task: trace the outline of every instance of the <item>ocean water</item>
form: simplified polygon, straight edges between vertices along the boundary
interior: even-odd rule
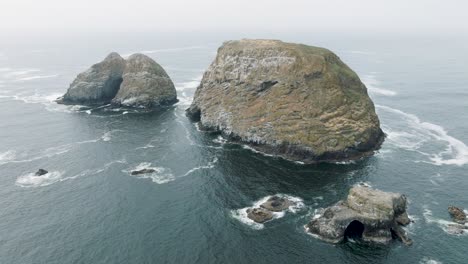
[[[35,36],[8,38],[0,44],[0,263],[354,263],[464,263],[467,258],[468,233],[455,236],[446,231],[451,222],[446,207],[453,205],[468,208],[468,36],[395,36],[336,34],[276,34],[262,32],[257,34],[110,34],[98,36]],[[303,165],[258,153],[244,146],[231,144],[217,134],[199,131],[184,115],[204,71],[213,59],[222,41],[244,37],[274,38],[330,48],[364,80],[388,138],[375,156],[353,162],[333,164]],[[64,92],[77,74],[103,58],[112,50],[126,56],[135,52],[142,52],[152,57],[164,67],[175,83],[180,103],[155,113],[127,109],[94,108],[57,105],[52,101]],[[409,198],[409,214],[415,222],[406,228],[415,244],[408,247],[396,241],[387,246],[372,246],[349,242],[337,245],[327,244],[305,233],[304,226],[318,210],[345,198],[350,187],[358,183],[365,183],[382,190],[405,193]],[[296,200],[298,204],[261,226],[246,219],[244,209],[274,194],[286,195]],[[129,171],[136,168],[154,168],[156,173],[131,177]],[[41,167],[51,172],[42,178],[32,175]]]

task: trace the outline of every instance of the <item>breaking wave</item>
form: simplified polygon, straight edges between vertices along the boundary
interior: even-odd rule
[[[375,94],[386,96],[394,96],[398,94],[394,91],[382,88],[380,82],[372,75],[364,75],[362,78],[363,83],[365,84],[369,92]]]
[[[458,226],[459,226],[463,227],[463,225],[450,221],[434,217],[432,211],[426,206],[425,206],[423,214],[426,223],[433,223],[438,225],[442,230],[448,234],[455,235],[467,235],[468,233],[468,222],[464,225],[464,229],[457,229],[453,227]]]
[[[216,156],[213,160],[206,165],[193,168],[186,172],[182,177],[187,176],[192,173],[199,170],[204,169],[210,169],[214,168],[215,164],[218,162],[218,158]]]
[[[385,125],[381,126],[387,135],[387,142],[395,146],[408,150],[417,152],[429,158],[428,162],[437,165],[456,165],[460,166],[468,164],[468,147],[461,141],[449,135],[445,129],[438,125],[422,121],[415,115],[406,113],[400,110],[381,105],[376,105],[377,109],[397,116],[403,123],[403,125],[396,128]],[[435,153],[430,153],[427,149],[430,144],[435,142],[436,142],[446,148]],[[439,148],[441,146],[435,146]]]
[[[251,207],[247,207],[235,210],[231,210],[231,216],[242,223],[247,225],[254,229],[259,230],[264,228],[264,223],[258,223],[248,218],[247,214],[247,210],[251,208],[259,208],[261,204],[262,204],[274,195],[269,195],[271,196],[266,196],[255,202]],[[295,214],[306,206],[303,202],[303,199],[297,197],[284,194],[277,194],[275,195],[289,200],[293,202],[291,206],[285,211],[279,212],[273,212],[273,218],[267,222],[284,217],[286,212]]]

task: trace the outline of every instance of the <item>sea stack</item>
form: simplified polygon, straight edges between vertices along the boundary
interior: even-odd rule
[[[93,65],[89,69],[84,72],[79,74],[71,84],[65,95],[57,100],[57,102],[67,104],[97,105],[101,105],[109,103],[117,93],[120,87],[122,80],[122,76],[126,62],[118,53],[112,52],[102,61]]]
[[[396,193],[385,192],[367,187],[358,185],[351,189],[346,200],[340,201],[334,205],[323,210],[322,214],[318,217],[314,217],[306,226],[306,230],[312,234],[325,241],[333,243],[338,243],[344,241],[349,237],[362,239],[364,241],[386,244],[390,242],[393,238],[397,238],[408,245],[412,244],[412,240],[408,238],[405,230],[401,227],[410,223],[407,212],[407,200],[404,195]]]
[[[142,54],[132,54],[127,60],[125,69],[123,73],[123,81],[117,94],[112,101],[112,104],[117,105],[124,105],[124,106],[148,108],[172,104],[177,102],[176,90],[172,81],[164,69],[151,58]]]
[[[93,65],[90,69],[78,75],[72,83],[64,96],[57,99],[57,103],[70,104],[93,105],[103,105],[111,103],[114,106],[120,106],[144,108],[150,108],[168,105],[177,102],[176,90],[172,81],[163,68],[152,59],[145,55],[141,54],[136,54],[132,55],[126,60],[121,57],[118,53],[112,51],[103,61]]]
[[[245,40],[227,41],[218,50],[217,56],[204,75],[186,114],[195,121],[199,121],[202,128],[221,132],[234,141],[246,143],[261,151],[296,161],[311,163],[354,159],[369,155],[379,148],[384,138],[374,106],[367,93],[367,89],[356,74],[333,53],[326,49],[299,44],[287,43],[277,40]]]

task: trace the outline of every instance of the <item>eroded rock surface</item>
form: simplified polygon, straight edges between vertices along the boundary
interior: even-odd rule
[[[141,54],[133,54],[126,60],[122,58],[119,54],[113,52],[106,57],[103,61],[94,65],[86,71],[79,74],[70,86],[65,95],[57,100],[58,103],[69,104],[94,105],[102,105],[110,103],[114,106],[120,106],[144,108],[149,108],[170,105],[178,101],[175,88],[173,83],[163,68],[152,59],[145,55]]]
[[[362,186],[354,186],[350,191],[346,200],[340,201],[334,205],[325,209],[323,213],[320,217],[313,219],[306,225],[307,231],[326,241],[333,243],[338,243],[345,240],[347,233],[352,233],[365,241],[385,244],[391,241],[393,237],[396,237],[406,244],[411,244],[412,242],[407,236],[405,230],[400,226],[410,222],[401,220],[407,217],[406,211],[407,201],[406,196],[396,193],[390,193]]]
[[[291,204],[291,202],[285,198],[277,196],[273,196],[264,203],[259,206],[270,211],[277,212],[279,212],[288,209],[288,208]]]
[[[141,107],[148,108],[173,104],[173,103],[177,102],[176,90],[172,81],[163,68],[148,56],[141,54],[133,54],[128,58],[126,67],[123,73],[123,81],[117,94],[112,101],[112,104],[117,105],[121,105],[133,107]]]
[[[101,62],[95,64],[89,69],[82,73],[80,73],[72,83],[64,96],[58,99],[57,102],[67,104],[99,105],[110,103],[119,90],[122,79],[122,75],[125,68],[126,62],[118,53],[112,52]]]
[[[247,209],[247,216],[254,221],[258,223],[263,223],[273,218],[273,215],[271,211],[261,208],[249,208],[251,209]]]
[[[333,53],[327,49],[298,44],[286,43],[276,40],[242,40],[225,42],[219,49],[217,56],[206,72],[195,94],[193,103],[187,111],[187,115],[196,121],[200,121],[203,128],[220,131],[234,140],[248,143],[253,147],[270,154],[279,155],[289,159],[308,163],[354,159],[370,154],[381,145],[384,138],[374,106],[367,93],[367,89],[356,74]]]
[[[461,209],[457,207],[453,206],[449,206],[448,209],[448,211],[454,221],[460,224],[465,224],[467,220],[467,218],[465,212]]]

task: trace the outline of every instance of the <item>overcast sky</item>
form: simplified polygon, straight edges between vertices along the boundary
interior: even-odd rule
[[[0,0],[0,32],[80,31],[185,31],[200,30],[204,31],[229,30],[326,31],[374,31],[383,32],[387,31],[408,32],[468,32],[468,0],[295,0],[165,0],[43,0]]]

